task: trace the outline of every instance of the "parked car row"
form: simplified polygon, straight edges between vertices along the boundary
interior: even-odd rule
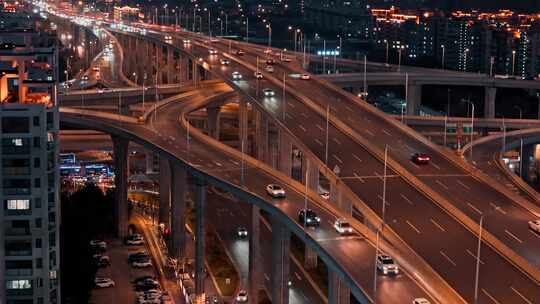
[[[111,265],[110,261],[110,257],[104,254],[107,249],[107,244],[104,240],[94,239],[89,242],[89,246],[94,253],[92,257],[94,265],[98,268],[106,267]],[[115,286],[115,282],[111,278],[105,277],[98,277],[100,276],[94,278],[94,288],[107,288]]]

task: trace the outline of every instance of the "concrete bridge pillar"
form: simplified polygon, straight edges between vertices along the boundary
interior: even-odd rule
[[[115,217],[116,233],[119,238],[122,239],[127,236],[128,228],[128,204],[127,200],[128,194],[128,185],[129,163],[128,155],[129,141],[121,137],[111,136],[113,143],[113,149],[115,168]]]
[[[163,84],[163,50],[161,45],[157,44],[155,46],[155,50],[157,66],[156,65],[157,80],[158,84]]]
[[[239,141],[240,141],[239,145],[243,145],[242,144],[243,141],[244,148],[244,152],[247,153],[248,149],[247,150],[248,144],[248,119],[249,121],[248,113],[248,109],[247,102],[242,98],[240,98],[239,103]]]
[[[262,269],[261,270],[260,247],[260,209],[258,206],[251,204],[251,222],[249,242],[249,260],[248,283],[248,297],[251,303],[258,303],[258,293],[259,287],[261,283],[261,276],[260,276]]]
[[[147,151],[146,155],[145,153],[146,172],[147,176],[149,174],[153,174],[154,172],[154,153],[150,151]]]
[[[179,82],[185,82],[190,79],[188,75],[189,71],[188,63],[189,65],[189,60],[186,56],[181,53],[180,52],[179,65]]]
[[[279,170],[281,171],[289,177],[291,176],[292,164],[292,143],[288,135],[284,132],[280,130],[279,133]]]
[[[522,156],[521,173],[521,177],[524,181],[528,182],[530,179],[530,174],[531,158],[535,159],[534,158],[535,154],[535,146],[537,145],[531,144],[527,145],[523,146]]]
[[[290,232],[275,216],[271,218],[272,232],[272,264],[273,266],[271,276],[271,299],[273,304],[288,304],[289,300],[289,290],[288,283],[290,271],[290,258],[289,254],[290,242]]]
[[[350,290],[339,277],[334,271],[329,270],[328,275],[328,304],[350,304]]]
[[[160,155],[159,158],[159,208],[159,224],[164,223],[166,228],[170,228],[170,217],[171,195],[171,168],[167,159],[164,155]]]
[[[167,79],[167,83],[170,84],[174,83],[175,67],[176,66],[174,60],[174,51],[170,46],[167,50],[166,67]]]
[[[494,118],[495,116],[495,104],[497,88],[493,87],[485,87],[484,90],[485,90],[484,99],[484,117],[487,118]]]
[[[169,246],[171,256],[176,257],[179,262],[185,257],[185,241],[186,237],[185,232],[186,193],[187,191],[187,175],[185,170],[170,160],[169,165],[171,169],[171,214],[172,212],[171,221],[171,232],[172,246]]]
[[[317,267],[318,261],[318,257],[315,251],[309,247],[307,246],[305,246],[304,264],[304,268],[309,269],[314,269]]]
[[[406,109],[406,114],[409,115],[419,115],[420,113],[421,99],[422,91],[422,87],[421,85],[413,84],[409,84],[408,89]]]
[[[208,124],[208,132],[209,136],[210,136],[218,140],[219,140],[220,130],[220,111],[221,107],[219,105],[217,106],[212,106],[206,107],[207,116]]]
[[[204,292],[205,272],[204,273],[205,265],[205,233],[206,201],[206,194],[207,186],[206,181],[200,179],[196,179],[195,184],[196,187],[195,192],[196,223],[195,236],[195,291],[197,297],[201,297]]]
[[[196,61],[192,60],[192,76],[193,84],[196,86],[198,86],[200,81],[199,69]]]
[[[145,50],[145,44],[142,40],[138,39],[137,42],[136,48],[137,68],[137,76],[138,74],[137,80],[138,84],[142,84],[144,80],[144,75],[146,72],[146,64],[144,63],[146,60],[144,52]]]
[[[256,158],[260,161],[267,163],[269,162],[268,157],[268,119],[259,111],[255,111],[255,140],[256,154]]]
[[[306,181],[309,189],[313,191],[318,192],[319,180],[319,170],[318,166],[314,162],[307,158],[307,157],[304,152],[303,154],[302,163],[302,180],[305,185]],[[307,182],[306,180],[307,177]]]
[[[330,181],[330,195],[329,199],[332,204],[340,209],[344,212],[349,215],[352,215],[352,204],[347,198],[343,197],[343,195],[341,191],[337,186],[338,185]]]

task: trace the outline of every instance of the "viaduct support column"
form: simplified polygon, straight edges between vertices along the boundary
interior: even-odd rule
[[[260,209],[258,206],[251,204],[251,222],[249,244],[249,259],[248,282],[248,297],[252,303],[258,303],[258,291],[261,283],[260,278],[261,269],[260,248]]]
[[[205,226],[206,204],[206,183],[204,180],[196,179],[195,202],[196,213],[195,248],[195,291],[198,298],[204,293],[204,288],[205,274],[204,270],[205,252]]]
[[[248,112],[247,103],[244,99],[240,98],[239,103],[239,145],[241,146],[243,141],[244,149],[244,153],[246,153],[248,145]]]
[[[199,68],[196,61],[192,60],[192,80],[194,85],[197,86],[198,86],[200,81],[199,76]]]
[[[219,140],[220,130],[220,111],[221,107],[219,106],[212,106],[206,108],[208,123],[208,132],[209,136],[210,136],[218,140]]]
[[[350,290],[342,281],[335,272],[329,270],[328,275],[329,275],[328,282],[328,304],[350,304]]]
[[[523,146],[521,170],[521,177],[524,181],[528,182],[530,177],[530,173],[529,175],[530,170],[531,160],[530,162],[531,157],[534,157],[535,145],[533,144],[528,144],[530,145],[525,145]]]
[[[129,140],[115,136],[111,136],[113,143],[113,148],[115,167],[115,215],[116,233],[119,238],[122,239],[127,236],[128,220],[128,205],[127,201],[128,189],[128,179],[129,169],[128,154]]]
[[[147,151],[145,155],[146,169],[146,174],[153,174],[154,172],[154,153],[150,151]]]
[[[280,170],[285,174],[290,177],[292,168],[292,143],[286,133],[280,130],[279,133],[279,163],[278,165]]]
[[[259,111],[255,111],[255,134],[256,154],[256,158],[260,161],[265,163],[269,163],[268,158],[269,160],[268,141],[268,121],[266,117]]]
[[[288,284],[290,268],[289,270],[290,258],[289,254],[290,240],[290,231],[279,221],[273,215],[272,220],[272,263],[273,267],[271,275],[271,299],[273,304],[288,304],[289,300],[289,292]]]
[[[303,174],[302,179],[304,183],[307,183],[308,188],[312,191],[318,193],[319,179],[319,170],[316,164],[315,164],[308,159],[305,154],[303,154],[302,163],[302,168]],[[317,267],[318,259],[317,255],[314,250],[307,246],[305,246],[304,267],[307,269],[313,269]]]
[[[159,224],[164,223],[166,228],[170,228],[170,217],[171,195],[171,169],[167,160],[164,155],[160,155],[159,158],[159,196]]]
[[[186,203],[187,181],[187,175],[185,170],[170,160],[169,165],[171,169],[171,214],[172,212],[171,221],[171,230],[172,246],[170,246],[171,250],[171,256],[176,257],[179,262],[181,262],[185,256],[185,221]]]
[[[168,84],[174,83],[174,77],[175,67],[174,56],[174,52],[172,48],[168,47],[167,50],[166,67],[167,79],[167,83],[170,83]]]
[[[494,118],[495,116],[495,104],[497,88],[493,87],[485,87],[484,102],[484,117],[487,118]]]
[[[421,98],[422,92],[422,86],[420,85],[410,84],[408,87],[408,92],[406,110],[407,115],[419,115],[420,113]]]

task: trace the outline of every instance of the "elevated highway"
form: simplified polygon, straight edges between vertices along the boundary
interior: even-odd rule
[[[389,281],[379,277],[386,282],[379,287],[375,296],[371,295],[373,280],[371,275],[364,275],[374,270],[374,234],[366,233],[366,238],[356,237],[340,237],[332,228],[333,219],[346,215],[325,203],[316,193],[307,193],[307,205],[321,215],[321,228],[315,230],[302,228],[296,220],[296,213],[306,205],[306,198],[301,185],[258,161],[226,149],[220,149],[220,144],[211,140],[195,129],[190,129],[192,133],[188,135],[185,114],[204,106],[219,94],[227,92],[227,88],[222,85],[199,90],[185,99],[181,99],[158,108],[161,116],[156,125],[149,122],[142,123],[126,117],[82,110],[62,109],[62,123],[87,128],[94,129],[113,134],[113,136],[127,138],[167,158],[176,169],[170,172],[174,175],[180,170],[185,170],[197,179],[202,179],[216,187],[233,194],[242,200],[260,207],[277,219],[280,225],[284,225],[315,250],[333,272],[343,278],[357,299],[364,303],[373,301],[387,303],[397,303],[408,302],[419,295],[427,297],[420,287],[412,281],[408,274],[399,276]],[[264,190],[266,184],[277,181],[285,187],[287,192],[287,199],[269,199]],[[362,232],[368,230],[355,223],[355,228]],[[176,195],[170,204],[181,204]],[[393,251],[381,242],[381,249]],[[253,267],[250,262],[250,273],[258,273]],[[251,235],[257,235],[258,231],[251,230]],[[172,217],[176,217],[173,206]],[[276,254],[274,246],[271,254]],[[273,223],[272,228],[279,231]],[[274,271],[284,270],[277,267]],[[221,95],[223,99],[228,95]],[[277,232],[273,232],[273,239]],[[243,173],[247,178],[242,178]]]
[[[488,226],[484,241],[491,246],[482,246],[484,268],[482,273],[480,301],[487,303],[491,301],[518,303],[525,300],[534,302],[538,299],[537,266],[530,265],[535,244],[522,224],[522,219],[532,217],[525,208],[521,209],[526,203],[499,185],[476,173],[448,152],[430,144],[427,140],[357,99],[316,78],[308,82],[290,76],[303,71],[294,64],[277,66],[276,77],[264,72],[265,79],[259,82],[252,77],[258,56],[264,58],[264,54],[250,51],[249,46],[241,44],[234,46],[244,48],[248,53],[242,58],[229,54],[227,41],[208,46],[202,38],[187,50],[178,40],[173,43],[174,47],[187,53],[192,59],[201,58],[200,66],[228,82],[251,102],[273,115],[274,123],[283,124],[293,135],[292,140],[307,155],[317,157],[309,160],[317,164],[319,170],[335,183],[331,195],[331,202],[350,213],[351,203],[372,221],[371,211],[386,221],[386,226],[396,231],[425,260],[468,300],[472,297],[471,285],[463,278],[473,278],[475,238],[479,209],[490,208],[484,200],[470,200],[475,197],[497,202],[502,208],[516,206],[522,217],[505,217],[496,215],[499,226]],[[392,191],[385,200],[372,190],[382,188],[384,148],[389,146],[389,177]],[[433,166],[418,167],[409,161],[412,152],[427,152],[433,155]],[[269,86],[279,93],[284,88],[286,103],[277,97],[258,101],[260,87]],[[209,47],[216,47],[234,62],[229,67],[220,67],[216,58],[208,55]],[[525,240],[520,244],[513,244],[505,230],[510,230]],[[230,74],[235,68],[245,76],[243,81],[231,81]],[[328,109],[330,125],[325,133],[325,109]],[[158,44],[163,37],[142,37]],[[461,188],[466,195],[455,197],[455,189]],[[333,145],[323,144],[326,132]],[[339,180],[330,170],[339,167]],[[404,210],[398,204],[409,202],[411,206]],[[384,228],[385,238],[391,238],[390,229]],[[388,205],[387,215],[380,211],[382,205]],[[286,175],[290,175],[290,167],[280,168]],[[285,75],[286,85],[281,87],[281,75]],[[281,159],[280,166],[289,162],[286,157]],[[488,278],[498,277],[497,283]],[[527,277],[520,269],[532,277]]]

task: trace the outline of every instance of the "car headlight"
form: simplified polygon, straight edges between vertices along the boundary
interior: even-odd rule
[[[318,217],[316,218],[317,222],[320,222],[320,218]]]
[[[305,221],[310,222],[311,222],[311,218],[310,220],[309,218]]]

